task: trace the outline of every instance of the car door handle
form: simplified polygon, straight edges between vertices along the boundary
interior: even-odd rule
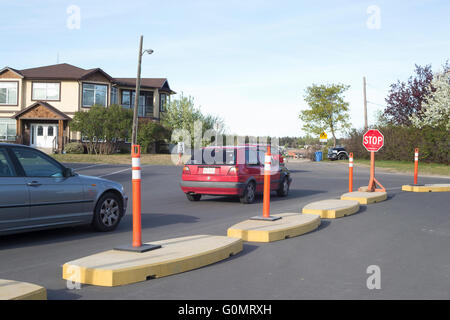
[[[28,186],[36,187],[41,185],[42,184],[36,181],[32,181],[32,182],[27,183],[27,187]]]

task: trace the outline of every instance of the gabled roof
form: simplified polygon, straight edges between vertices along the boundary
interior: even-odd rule
[[[18,112],[11,117],[12,118],[16,119],[28,112],[32,109],[39,105],[41,105],[45,107],[54,113],[61,117],[61,120],[70,120],[71,118],[64,113],[60,111],[48,103],[46,102],[40,101],[38,101],[28,107]]]
[[[86,74],[87,70],[65,63],[53,65],[46,66],[26,69],[20,70],[23,76],[27,78],[38,79],[50,79],[73,80],[78,80]]]
[[[20,71],[10,67],[7,66],[5,67],[4,68],[0,70],[0,74],[3,73],[3,72],[8,70],[13,72],[17,74],[18,75],[23,78],[23,74]]]
[[[141,88],[154,88],[161,89],[168,92],[172,93],[176,93],[170,89],[168,82],[166,78],[141,78]],[[114,82],[118,85],[132,87],[134,88],[136,85],[136,78],[114,78]]]

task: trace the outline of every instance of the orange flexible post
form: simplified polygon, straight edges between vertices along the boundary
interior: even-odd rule
[[[132,185],[133,213],[133,238],[132,247],[142,247],[141,222],[141,176],[140,153],[140,145],[132,145]]]
[[[270,216],[270,191],[271,159],[271,153],[270,146],[267,146],[267,151],[265,155],[264,170],[264,183],[263,204],[263,217],[265,218],[269,218]]]

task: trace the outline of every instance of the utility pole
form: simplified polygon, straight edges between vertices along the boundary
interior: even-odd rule
[[[368,126],[367,111],[367,107],[366,90],[366,79],[364,75],[363,80],[363,89],[364,107],[364,123],[365,123],[364,127],[366,131],[368,130]]]
[[[138,59],[138,66],[137,70],[136,87],[135,92],[134,109],[133,116],[132,137],[132,145],[137,145],[137,138],[138,116],[138,111],[140,92],[141,71],[142,51],[143,37],[141,34],[140,39],[140,41]]]

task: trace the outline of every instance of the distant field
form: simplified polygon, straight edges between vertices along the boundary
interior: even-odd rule
[[[77,162],[96,163],[119,164],[131,164],[131,155],[129,154],[98,155],[80,154],[52,154],[51,156],[57,160],[61,162]],[[141,154],[141,164],[160,165],[175,165],[172,160],[170,154]],[[190,157],[185,157],[182,159],[186,160]]]

